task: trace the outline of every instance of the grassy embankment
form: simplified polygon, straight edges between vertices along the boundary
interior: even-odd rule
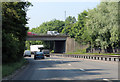
[[[27,60],[25,60],[24,58],[22,59],[18,62],[11,63],[5,64],[2,65],[2,77],[4,77],[10,75],[18,69],[22,67],[23,65],[27,64]]]
[[[101,54],[97,53],[86,53],[86,49],[80,49],[82,50],[78,50],[74,52],[69,52],[65,54],[80,54],[83,55],[81,54],[88,55],[120,55],[120,54],[110,53],[99,53]]]

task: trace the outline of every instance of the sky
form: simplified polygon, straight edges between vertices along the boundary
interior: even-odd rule
[[[33,6],[28,8],[30,9],[27,11],[27,16],[29,19],[28,23],[27,25],[30,29],[35,28],[39,26],[44,22],[45,22],[55,19],[59,20],[63,20],[64,22],[65,18],[65,10],[66,12],[66,17],[70,16],[74,16],[77,20],[78,17],[78,13],[79,14],[85,10],[96,8],[97,6],[100,2],[101,1],[89,2],[41,2],[37,1],[39,2],[35,1],[37,2],[31,2]]]

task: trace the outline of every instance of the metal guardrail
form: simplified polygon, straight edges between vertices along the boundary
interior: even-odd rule
[[[120,62],[120,56],[112,56],[108,55],[110,56],[106,56],[100,55],[101,56],[97,55],[72,55],[60,54],[56,54],[58,55],[53,54],[53,55],[50,56],[54,56],[67,57],[78,58],[91,59],[96,60],[109,61],[113,61]]]

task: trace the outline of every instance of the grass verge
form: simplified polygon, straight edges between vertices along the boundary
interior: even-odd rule
[[[101,54],[97,53],[86,53],[86,50],[84,49],[80,49],[82,50],[78,50],[74,52],[69,52],[65,54],[79,54],[84,55],[82,54],[87,55],[120,55],[120,54],[110,53],[99,53]]]
[[[26,61],[24,58],[22,59],[18,62],[10,63],[6,64],[2,64],[2,77],[9,76],[10,75],[18,69],[20,68],[27,63],[27,59]]]
[[[97,53],[87,53],[75,52],[69,52],[65,54],[79,54],[84,55],[82,54],[87,55],[120,55],[120,54],[108,53],[99,53],[101,54]]]

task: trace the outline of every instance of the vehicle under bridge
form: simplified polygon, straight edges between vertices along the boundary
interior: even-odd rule
[[[40,41],[38,40],[43,41],[53,41],[54,43],[54,52],[57,53],[65,53],[66,51],[66,43],[67,37],[70,37],[66,35],[37,35],[35,36],[28,36],[27,35],[26,40],[31,41]]]
[[[33,36],[27,36],[26,39],[28,41],[53,41],[54,43],[54,52],[57,53],[61,53],[72,52],[78,49],[80,49],[84,47],[85,46],[83,46],[78,43],[72,38],[71,38],[67,35],[35,35]]]

